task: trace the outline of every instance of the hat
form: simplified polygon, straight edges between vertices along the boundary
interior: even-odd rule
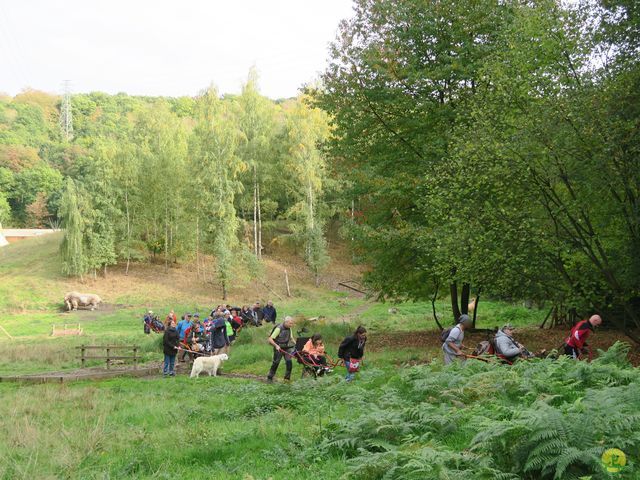
[[[190,313],[186,313],[185,316],[188,317],[192,317],[192,314]]]
[[[505,323],[507,324],[503,325],[502,330],[504,331],[506,329],[514,330],[515,327],[509,323]]]
[[[463,324],[467,324],[471,322],[469,315],[465,314],[463,314],[459,317],[458,322],[458,323]]]
[[[200,317],[199,313],[196,313],[192,316],[195,317],[199,318]]]
[[[153,314],[153,311],[152,310],[148,310],[148,314]]]

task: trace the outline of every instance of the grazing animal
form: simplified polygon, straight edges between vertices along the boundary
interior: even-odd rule
[[[473,297],[471,301],[468,305],[468,313],[473,313],[475,309],[476,305],[476,297]]]
[[[79,307],[89,307],[92,311],[103,301],[98,295],[94,294],[89,294],[74,292],[70,292],[65,295],[64,300],[65,305],[68,311],[75,310]]]
[[[204,371],[208,372],[210,376],[217,376],[217,372],[221,365],[223,361],[228,360],[228,355],[223,353],[218,355],[208,356],[201,356],[195,359],[193,364],[192,369],[190,376],[191,378],[198,377],[201,372]]]

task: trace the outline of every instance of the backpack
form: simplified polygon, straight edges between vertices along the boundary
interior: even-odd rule
[[[450,333],[456,326],[454,326],[443,330],[440,334],[440,339],[442,344],[444,344],[446,341]]]

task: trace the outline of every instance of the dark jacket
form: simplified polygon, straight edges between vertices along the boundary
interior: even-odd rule
[[[348,361],[350,358],[361,359],[364,354],[364,350],[366,339],[360,342],[355,335],[350,335],[343,340],[339,347],[338,352],[338,357]]]
[[[252,323],[252,310],[248,309],[246,310],[242,310],[240,314],[240,318],[242,319],[243,324],[248,324]]]
[[[265,306],[262,311],[264,319],[266,322],[270,322],[275,323],[277,318],[277,313],[275,307],[271,306]]]
[[[226,320],[222,317],[218,317],[214,322],[212,333],[212,347],[216,349],[223,348],[230,343],[227,335]]]
[[[174,356],[178,353],[175,347],[177,347],[179,343],[179,335],[177,329],[174,327],[170,327],[165,330],[163,338],[163,350],[166,355]]]

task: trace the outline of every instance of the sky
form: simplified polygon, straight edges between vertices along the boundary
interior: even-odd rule
[[[314,80],[327,64],[328,44],[335,38],[340,20],[353,14],[350,0],[16,0],[0,0],[0,92],[14,95],[28,87],[52,93],[63,93],[65,80],[69,80],[72,94],[100,91],[112,94],[122,92],[132,95],[192,96],[213,83],[221,93],[238,93],[252,65],[257,67],[261,93],[273,99],[295,96],[303,84]]]

